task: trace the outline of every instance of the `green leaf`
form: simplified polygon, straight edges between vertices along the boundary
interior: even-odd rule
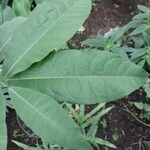
[[[140,5],[138,5],[138,9],[145,13],[147,16],[148,19],[150,16],[150,9],[147,7]]]
[[[147,95],[147,97],[149,97],[150,99],[150,78],[145,85],[144,88],[145,86],[145,91]]]
[[[99,112],[98,113],[97,115],[89,118],[83,125],[84,128],[88,127],[90,125],[94,122],[99,121],[101,117],[108,113],[113,107],[114,106],[103,109]]]
[[[146,48],[142,48],[138,49],[134,49],[134,50],[131,55],[131,58],[130,59],[132,60],[136,58],[141,57],[141,59],[143,55],[146,54],[147,50]]]
[[[13,19],[15,16],[15,14],[11,7],[7,6],[4,10],[3,15],[3,22],[9,21]]]
[[[3,22],[3,9],[1,3],[0,6],[0,26]]]
[[[44,1],[45,0],[35,0],[36,4],[38,4]]]
[[[142,102],[138,103],[140,102],[134,102],[134,104],[138,109],[143,110],[144,108],[144,106]]]
[[[78,126],[77,126],[69,116],[67,112],[55,101],[51,98],[47,96],[31,90],[29,89],[25,89],[21,88],[11,87],[9,90],[12,101],[12,103],[15,107],[16,111],[26,124],[28,126],[38,135],[46,142],[49,142],[53,144],[57,144],[63,146],[67,148],[81,150],[89,150],[92,148],[91,147],[87,142],[85,138],[81,133]]]
[[[2,4],[2,7],[5,8],[6,8],[8,1],[6,0],[0,0],[0,4]]]
[[[26,16],[24,17],[28,16],[31,10],[31,4],[30,0],[13,0],[12,7],[15,12],[16,16]]]
[[[6,83],[3,78],[1,74],[1,69],[0,71],[0,87],[5,87],[6,85]]]
[[[29,67],[32,63],[40,61],[52,51],[58,48],[71,38],[83,23],[88,16],[90,12],[91,4],[90,0],[53,0],[46,0],[37,6],[30,14],[27,21],[23,24],[20,27],[11,39],[7,44],[4,49],[6,50],[6,59],[4,63],[3,74],[5,77],[9,77],[19,72],[24,70]]]
[[[82,44],[92,47],[97,47],[104,48],[106,45],[107,39],[103,36],[99,35],[101,36],[99,36],[95,38],[90,38],[82,42]]]
[[[133,20],[144,19],[148,16],[145,15],[147,14],[142,13],[135,15],[133,18]]]
[[[80,51],[74,50],[68,50],[64,51],[59,51],[49,55],[46,59],[40,62],[33,65],[27,71],[23,72],[8,80],[9,84],[14,86],[18,86],[30,88],[41,92],[50,96],[56,100],[62,100],[66,102],[78,103],[87,104],[106,102],[118,99],[123,97],[129,94],[143,85],[146,81],[148,74],[140,67],[131,62],[130,60],[124,59],[113,53],[95,50],[84,50]]]
[[[130,34],[131,36],[139,34],[144,32],[148,29],[150,29],[150,25],[144,24],[138,27]]]
[[[113,31],[111,37],[111,43],[113,43],[117,41],[117,40],[123,36],[126,30],[126,29],[125,25],[124,27],[119,28]]]
[[[144,115],[144,118],[148,120],[150,120],[150,112],[146,112]]]
[[[134,20],[130,21],[126,26],[125,24],[126,30],[132,29],[130,28],[134,28],[133,29],[138,27],[142,25],[143,24],[143,20]]]
[[[144,67],[144,66],[146,62],[145,60],[142,60],[136,64],[140,65],[138,66]]]
[[[6,22],[0,26],[0,60],[4,57],[3,54],[4,48],[11,39],[14,33],[19,26],[26,21],[26,18],[22,17],[17,17],[12,20],[7,22]]]
[[[22,148],[24,150],[41,150],[43,149],[34,148],[36,147],[31,147],[22,143],[21,143],[17,141],[12,140],[13,142],[14,143],[18,146]]]
[[[146,32],[144,32],[143,35],[145,40],[150,47],[150,34],[149,34]]]
[[[144,110],[150,112],[150,104],[145,103],[144,106]]]
[[[5,100],[4,100],[1,88],[4,84],[2,81],[1,77],[0,79],[0,148],[3,150],[7,150],[7,134],[6,123],[5,118],[6,120],[6,112],[5,108],[6,108],[5,104]]]
[[[94,143],[95,143],[105,146],[115,149],[118,148],[113,144],[109,142],[109,141],[98,138],[97,139],[96,137],[92,139]]]
[[[145,44],[145,40],[143,36],[140,35],[138,36],[131,37],[134,42],[135,48],[140,49],[138,48],[143,48],[141,47]]]

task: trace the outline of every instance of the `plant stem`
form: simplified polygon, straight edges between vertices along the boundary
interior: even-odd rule
[[[85,121],[92,116],[102,108],[105,106],[105,103],[102,103],[97,106],[89,113],[84,117],[84,121]]]

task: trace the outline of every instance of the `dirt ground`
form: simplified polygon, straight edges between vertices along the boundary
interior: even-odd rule
[[[142,150],[141,141],[150,140],[150,128],[147,127],[138,122],[131,114],[124,110],[125,105],[135,114],[141,113],[132,106],[127,103],[131,100],[134,101],[143,101],[148,102],[148,98],[147,100],[145,94],[142,90],[138,90],[133,93],[127,97],[112,103],[107,104],[110,105],[115,105],[114,109],[106,116],[105,120],[107,125],[105,128],[99,127],[97,135],[98,136],[108,140],[116,145],[118,150]],[[93,8],[90,16],[84,24],[85,28],[85,32],[76,34],[70,41],[70,44],[74,47],[80,48],[80,42],[88,38],[88,37],[92,37],[98,34],[103,34],[108,31],[112,28],[119,26],[121,26],[129,21],[136,12],[138,3],[139,4],[143,3],[148,6],[148,3],[138,0],[104,0],[93,4]],[[14,139],[24,143],[31,144],[37,142],[37,137],[29,134],[21,127],[17,120],[16,114],[13,110],[9,109],[9,113],[7,114],[8,134],[8,150],[21,150],[16,145],[11,142],[12,139]],[[94,106],[87,106],[87,111],[89,110]],[[105,149],[107,148],[101,147],[102,150]],[[110,147],[108,150],[111,150]]]

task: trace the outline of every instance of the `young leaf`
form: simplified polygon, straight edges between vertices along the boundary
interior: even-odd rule
[[[66,102],[78,103],[85,104],[99,103],[106,102],[118,99],[125,96],[129,94],[140,87],[146,82],[148,75],[142,68],[136,65],[129,60],[128,59],[124,59],[115,54],[108,52],[93,50],[84,50],[80,51],[74,50],[68,50],[64,51],[59,51],[49,55],[46,59],[40,62],[33,65],[27,71],[23,72],[8,80],[10,85],[18,86],[30,88],[41,92],[50,96],[56,100],[62,100]]]
[[[143,20],[133,20],[131,21],[127,24],[125,26],[127,32],[130,28],[131,29],[137,28],[143,24]]]
[[[113,31],[111,37],[111,41],[112,43],[117,41],[118,39],[122,37],[126,30],[126,29],[125,25],[124,27],[119,28]]]
[[[147,7],[140,5],[138,5],[138,9],[145,13],[148,19],[150,16],[150,9]]]
[[[147,17],[145,13],[141,13],[136,15],[133,17],[133,20],[144,19]]]
[[[6,50],[6,58],[3,69],[3,74],[5,77],[9,77],[19,72],[24,70],[29,67],[32,63],[40,61],[52,51],[58,48],[71,38],[83,23],[88,16],[90,12],[91,5],[90,0],[57,0],[59,1],[53,0],[46,0],[37,6],[30,14],[27,21],[23,24],[20,27],[11,39],[7,44],[4,49]]]
[[[118,148],[113,144],[109,142],[109,141],[98,138],[93,138],[93,141],[98,144],[103,145],[114,149]]]
[[[137,102],[134,102],[134,104],[138,109],[143,110],[144,106],[142,102],[141,103]]]
[[[9,90],[12,101],[12,103],[20,117],[21,117],[26,124],[28,126],[46,142],[52,143],[53,144],[57,144],[63,146],[67,148],[81,150],[91,150],[91,147],[87,142],[85,138],[81,133],[78,126],[77,126],[69,116],[65,110],[55,101],[51,98],[47,96],[31,90],[29,89],[18,88],[14,87],[10,87]]]
[[[107,39],[104,37],[100,35],[101,36],[99,36],[95,38],[90,38],[82,42],[82,44],[92,47],[96,47],[103,48],[106,46]]]
[[[131,36],[139,34],[144,32],[148,29],[150,29],[150,25],[144,24],[138,27],[130,34]]]

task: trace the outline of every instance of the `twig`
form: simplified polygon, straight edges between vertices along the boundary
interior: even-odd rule
[[[146,126],[150,128],[150,124],[147,124],[142,121],[138,118],[128,109],[126,105],[123,106],[127,109],[123,110],[131,114],[137,121]]]

